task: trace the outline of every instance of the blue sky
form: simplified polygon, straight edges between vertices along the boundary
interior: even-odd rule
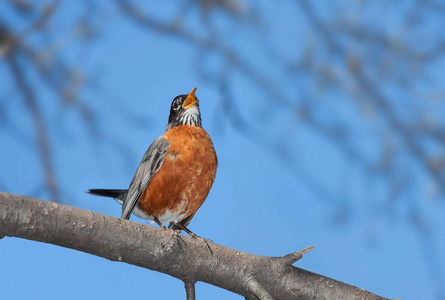
[[[295,265],[390,298],[417,299],[438,299],[438,287],[444,285],[445,255],[445,206],[442,197],[425,197],[428,179],[419,166],[420,179],[394,203],[387,204],[388,193],[383,179],[370,180],[357,163],[334,142],[320,134],[272,96],[236,66],[225,60],[218,51],[205,51],[184,39],[140,28],[121,16],[115,6],[100,2],[96,5],[101,8],[92,20],[101,34],[85,46],[73,30],[75,17],[87,12],[83,5],[63,2],[51,21],[57,32],[56,39],[62,59],[77,67],[87,76],[86,83],[79,95],[79,101],[96,112],[91,122],[85,122],[75,104],[64,103],[41,83],[38,75],[30,68],[26,73],[32,83],[39,87],[40,103],[50,135],[56,173],[62,194],[62,203],[118,217],[121,209],[113,200],[89,196],[83,192],[90,188],[127,188],[140,159],[152,141],[164,132],[171,101],[176,95],[188,93],[196,85],[204,127],[213,139],[219,162],[216,181],[208,198],[190,226],[191,231],[225,246],[260,255],[279,256],[313,245],[315,249]],[[282,59],[291,61],[295,53],[304,53],[306,45],[300,37],[308,33],[309,25],[290,1],[278,1],[273,5],[261,0],[257,6],[246,6],[251,15],[261,15],[260,21],[241,21],[220,10],[210,11],[210,23],[204,23],[205,15],[194,5],[183,15],[186,29],[206,35],[212,29],[203,25],[214,24],[222,43],[227,43],[261,74],[273,79],[271,85],[291,101],[310,95],[318,117],[328,124],[342,118],[355,134],[349,142],[366,157],[373,158],[380,154],[375,138],[383,127],[381,118],[359,113],[341,93],[341,87],[329,88],[317,85],[310,75],[288,73],[282,66]],[[5,238],[0,241],[0,288],[5,299],[139,298],[144,297],[170,299],[184,298],[183,283],[166,275],[122,263],[112,262],[87,254],[51,245],[13,238]],[[42,170],[29,113],[5,68],[0,68],[0,77],[6,78],[7,85],[0,85],[3,112],[0,127],[0,188],[4,191],[47,199],[49,195],[42,185]],[[240,296],[200,282],[196,291],[198,299],[241,299]],[[146,7],[161,20],[175,15],[181,0]],[[412,207],[427,221],[425,232],[413,220]],[[215,80],[224,74],[230,93],[222,94]],[[408,156],[400,159],[402,164],[415,166],[419,163]],[[45,38],[30,40],[33,45],[45,44]],[[238,116],[249,126],[235,127]],[[384,19],[390,30],[395,20]],[[22,26],[10,13],[16,27]],[[322,8],[317,8],[322,16],[327,13]]]

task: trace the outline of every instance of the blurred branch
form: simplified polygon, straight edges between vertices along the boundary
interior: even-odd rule
[[[26,77],[26,73],[25,68],[21,66],[20,57],[21,52],[19,50],[25,38],[35,31],[42,29],[53,14],[60,1],[54,1],[49,4],[44,6],[41,12],[35,20],[23,31],[16,34],[11,32],[4,24],[0,23],[0,58],[4,58],[9,69],[15,84],[27,107],[33,120],[39,154],[41,158],[43,170],[45,177],[45,183],[50,194],[50,198],[57,203],[60,199],[60,194],[55,173],[55,169],[52,160],[52,152],[49,134],[45,124],[45,118],[39,104],[38,92],[34,90],[33,85]],[[19,9],[29,8],[28,4],[23,1],[13,1],[12,3]]]
[[[0,58],[7,55],[29,35],[35,31],[42,29],[58,7],[60,0],[54,0],[51,4],[45,5],[41,12],[35,20],[23,31],[16,34],[12,34],[0,21]],[[28,10],[29,5],[23,1],[11,1],[15,6],[24,9]]]
[[[256,84],[262,87],[268,95],[270,100],[283,106],[288,106],[292,103],[287,101],[287,97],[283,93],[281,89],[273,84],[274,81],[263,73],[256,69],[245,59],[240,56],[237,51],[233,50],[223,43],[215,36],[204,37],[190,30],[187,30],[183,24],[176,22],[166,22],[158,21],[147,13],[144,13],[142,8],[132,4],[130,0],[116,0],[123,13],[131,20],[146,29],[170,35],[204,49],[209,52],[214,51],[219,54],[225,59],[226,63],[233,66]]]
[[[14,54],[8,56],[7,62],[18,89],[21,93],[26,105],[30,112],[33,120],[36,133],[38,149],[42,162],[45,178],[45,182],[51,196],[52,201],[59,202],[60,200],[60,195],[55,173],[55,169],[52,160],[52,152],[49,139],[49,134],[46,127],[43,113],[40,108],[36,94],[31,85],[26,78],[25,73],[22,69],[18,60]]]
[[[365,67],[366,61],[360,61],[358,55],[348,70],[351,72],[350,80],[354,82],[359,88],[364,100],[368,101],[371,106],[377,109],[390,127],[392,135],[400,137],[409,153],[414,157],[435,180],[439,186],[445,189],[445,177],[443,173],[436,168],[432,167],[429,154],[423,148],[418,133],[413,127],[401,120],[395,111],[391,107],[391,99],[387,98],[380,89],[381,86],[368,77],[365,73]],[[340,29],[333,26],[329,26],[322,21],[317,15],[309,2],[305,0],[295,1],[304,12],[314,31],[318,34],[321,42],[325,45],[328,52],[339,57],[342,61],[350,63],[352,49],[348,49],[335,38],[334,31]],[[371,39],[373,44],[380,44],[386,46],[388,54],[395,43],[390,41],[385,37],[373,34],[356,29],[341,27],[344,33],[348,33],[361,39]],[[422,54],[414,52],[408,47],[398,46],[397,51],[401,51],[410,59],[415,59],[421,57],[426,57],[427,53],[436,57],[436,48]],[[437,45],[438,49],[442,49],[445,45],[445,41]],[[367,64],[367,66],[372,68],[373,64]]]
[[[393,108],[394,99],[386,95],[381,79],[376,80],[368,74],[370,69],[387,81],[397,83],[399,89],[412,88],[408,72],[388,72],[393,58],[400,65],[416,65],[423,66],[442,57],[445,41],[439,39],[427,47],[411,45],[401,37],[395,36],[390,32],[377,28],[370,29],[365,22],[352,21],[346,15],[336,14],[333,19],[319,14],[317,4],[304,0],[294,2],[308,22],[310,39],[297,39],[303,50],[295,49],[299,59],[292,70],[289,62],[275,55],[278,68],[290,71],[290,76],[299,76],[341,91],[340,100],[348,100],[358,108],[357,113],[365,115],[367,108],[375,110],[386,123],[387,132],[379,133],[381,153],[380,161],[370,157],[354,144],[355,132],[343,117],[320,118],[319,113],[324,109],[312,91],[305,91],[301,81],[297,83],[292,79],[287,82],[275,78],[273,74],[260,68],[258,62],[242,52],[239,45],[226,40],[212,23],[212,13],[221,12],[232,20],[238,21],[246,16],[246,4],[239,0],[214,0],[184,1],[171,20],[160,19],[141,2],[126,0],[116,0],[119,11],[128,19],[145,30],[171,36],[198,47],[199,65],[197,70],[202,71],[205,62],[202,57],[215,54],[222,61],[220,69],[212,68],[210,74],[201,73],[201,77],[217,86],[222,95],[228,90],[232,98],[223,97],[225,113],[234,128],[262,146],[266,145],[278,157],[284,152],[295,153],[295,140],[290,140],[286,143],[265,138],[264,133],[239,110],[242,100],[236,99],[231,79],[241,73],[261,95],[269,107],[294,113],[297,125],[306,126],[330,142],[367,174],[387,179],[388,190],[399,191],[407,190],[402,186],[394,189],[390,186],[404,181],[399,179],[400,169],[396,162],[406,152],[413,157],[434,180],[443,193],[445,189],[445,158],[438,155],[432,156],[422,144],[426,135],[437,144],[443,145],[445,134],[443,126],[430,126],[407,121],[401,117],[399,111]],[[51,1],[42,9],[31,1],[19,0],[9,0],[10,5],[29,19],[37,15],[24,30],[16,34],[4,24],[0,24],[0,53],[5,57],[13,52],[24,68],[32,69],[61,102],[75,108],[83,118],[96,138],[99,130],[94,124],[96,113],[85,101],[80,101],[79,94],[86,85],[87,77],[80,66],[71,67],[60,54],[63,49],[46,24],[59,6],[60,1]],[[403,16],[404,31],[416,26],[421,18],[417,13],[424,6],[417,2]],[[74,32],[83,31],[91,38],[94,34],[87,9],[85,15],[75,22]],[[40,48],[24,40],[33,33],[45,33],[52,38],[50,44]],[[194,13],[196,8],[205,16],[200,20],[203,30],[197,30],[187,22],[187,16]],[[258,50],[268,53],[270,43],[265,39]],[[443,10],[443,6],[429,0],[427,5]],[[366,1],[359,5],[364,12],[372,3]],[[291,84],[296,94],[288,93],[285,84]],[[131,121],[136,119],[132,113],[121,114]],[[316,193],[318,184],[305,184]],[[301,178],[309,176],[296,167],[295,173],[300,173]],[[319,59],[327,53],[329,61]],[[40,102],[39,94],[34,94],[35,101]],[[392,151],[386,151],[389,139]],[[326,195],[318,194],[320,199],[326,199]],[[35,86],[31,86],[35,93],[39,91]],[[367,49],[378,49],[377,54]],[[72,31],[63,37],[72,36]],[[314,40],[319,41],[321,48],[316,44]],[[263,120],[256,115],[254,120]],[[147,124],[139,121],[132,123]],[[305,182],[317,182],[311,179]]]
[[[86,105],[78,100],[78,92],[82,86],[83,78],[73,67],[69,66],[63,58],[57,45],[58,39],[54,29],[47,25],[57,10],[61,1],[56,0],[41,4],[24,1],[9,1],[11,5],[22,14],[22,18],[29,23],[24,30],[15,30],[0,20],[0,57],[9,68],[14,89],[19,96],[23,98],[26,108],[29,112],[33,124],[32,128],[35,132],[30,139],[35,138],[40,159],[43,167],[42,171],[45,185],[51,199],[56,202],[60,201],[60,190],[53,161],[54,152],[51,145],[51,134],[48,129],[46,123],[49,117],[45,116],[42,108],[44,103],[47,103],[47,96],[42,96],[42,91],[46,87],[56,95],[56,102],[65,102],[78,109],[81,116],[85,119],[85,123],[91,125],[89,129],[94,129],[93,125],[94,112]],[[28,135],[21,133],[20,128],[14,128],[13,120],[5,120],[3,125],[16,130],[17,134],[11,135],[22,143],[29,144]],[[32,41],[36,38],[45,39],[43,46]],[[40,75],[36,80],[35,74]],[[42,80],[43,85],[37,80]],[[25,119],[28,116],[20,116]]]
[[[280,257],[270,257],[254,255],[215,244],[208,245],[201,240],[179,235],[169,230],[155,228],[144,224],[124,220],[77,208],[27,197],[0,192],[0,237],[11,236],[49,243],[85,252],[114,261],[124,262],[170,275],[185,282],[189,299],[193,299],[194,291],[190,284],[199,280],[225,289],[251,299],[254,295],[261,299],[385,299],[362,289],[313,273],[297,268],[292,265],[314,247],[312,247]],[[210,246],[212,251],[206,248]]]
[[[431,90],[433,80],[438,79],[434,76],[421,82],[422,74],[427,74],[444,57],[445,37],[430,39],[419,42],[415,37],[422,28],[419,21],[422,17],[422,10],[430,8],[431,3],[416,2],[408,12],[398,12],[403,15],[402,28],[403,32],[393,36],[389,29],[380,30],[379,25],[369,29],[366,23],[350,24],[337,17],[332,21],[319,15],[314,2],[299,0],[295,2],[311,26],[311,33],[318,38],[322,51],[330,58],[328,63],[339,62],[337,66],[347,73],[346,79],[348,83],[356,88],[357,93],[352,96],[352,103],[361,105],[360,100],[377,111],[377,116],[384,122],[386,132],[380,136],[381,154],[378,161],[363,170],[373,175],[372,179],[381,178],[387,189],[388,198],[387,202],[393,202],[409,191],[419,187],[417,183],[427,178],[434,182],[439,194],[443,197],[445,190],[445,165],[443,139],[444,124],[425,124],[424,112],[417,107],[426,107],[425,99],[416,99],[415,87],[426,83]],[[437,283],[444,278],[440,266],[440,259],[432,239],[425,239],[421,244],[428,263],[429,271],[434,275],[438,298],[443,296],[443,286]],[[431,235],[431,227],[426,225],[426,217],[417,211],[416,218],[407,217],[412,224],[422,236]],[[414,111],[410,118],[405,117],[409,107]],[[405,156],[410,156],[415,163],[407,164]],[[416,166],[421,167],[425,173],[421,175]],[[404,205],[410,206],[409,201],[405,198]],[[431,149],[438,149],[435,154]],[[444,20],[438,12],[440,20]],[[430,141],[424,142],[428,136]],[[436,115],[442,115],[437,110]],[[431,28],[426,29],[431,32]]]

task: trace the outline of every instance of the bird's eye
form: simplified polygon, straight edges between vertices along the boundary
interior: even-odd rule
[[[173,105],[173,109],[176,110],[178,110],[181,106],[181,101],[180,99],[176,99],[178,100],[174,101]]]

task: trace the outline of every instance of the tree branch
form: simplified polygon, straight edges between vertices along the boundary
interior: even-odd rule
[[[167,274],[184,281],[188,299],[194,299],[194,282],[200,281],[215,285],[243,296],[249,299],[254,299],[254,295],[261,299],[386,299],[361,289],[293,266],[291,264],[312,248],[308,248],[279,258],[254,255],[215,244],[210,245],[212,251],[209,251],[207,244],[201,240],[179,235],[174,232],[77,208],[23,196],[0,192],[0,237],[5,236],[18,237],[57,245],[85,252],[114,261],[120,261]]]
[[[254,279],[250,279],[249,281],[248,279],[247,289],[255,295],[258,299],[263,300],[273,300],[273,298],[263,287],[258,281]]]
[[[186,300],[195,300],[195,282],[184,282],[186,291]]]

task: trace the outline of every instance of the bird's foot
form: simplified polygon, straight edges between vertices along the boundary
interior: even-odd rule
[[[191,231],[185,226],[180,223],[175,223],[176,226],[182,230],[183,230],[188,233],[190,237],[194,239],[198,239],[204,242],[209,250],[213,255],[213,252],[211,248],[210,247],[209,243],[214,244],[214,243],[212,240],[203,238],[197,235]]]
[[[190,236],[192,237],[190,238],[197,239],[204,241],[204,242],[214,244],[213,240],[204,238],[197,235],[193,233]]]
[[[191,236],[191,238],[200,240],[204,242],[207,248],[208,248],[212,255],[213,255],[213,252],[209,244],[214,244],[213,240],[204,238],[197,235],[193,233],[189,235]]]
[[[166,228],[172,231],[175,236],[179,236],[181,235],[181,231],[180,229]]]

